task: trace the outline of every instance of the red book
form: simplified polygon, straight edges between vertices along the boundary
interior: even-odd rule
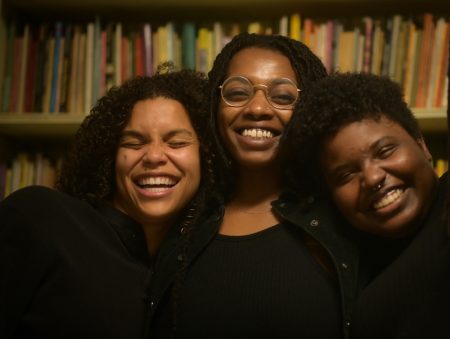
[[[431,61],[432,52],[434,41],[434,25],[433,18],[432,14],[426,13],[424,16],[424,21],[421,45],[419,53],[419,62],[417,90],[416,100],[414,107],[425,107],[427,99],[427,90],[429,86],[430,67]]]
[[[134,75],[138,76],[142,76],[145,74],[144,57],[144,49],[143,38],[139,31],[135,37],[135,45],[134,43],[135,49],[135,73]]]
[[[129,79],[130,75],[128,70],[129,70],[130,61],[129,58],[129,41],[128,37],[122,37],[121,52],[121,78],[122,82],[123,82]]]
[[[364,17],[363,20],[365,25],[364,38],[364,49],[363,66],[362,71],[365,73],[370,73],[371,69],[372,59],[372,50],[373,28],[373,19],[369,17]]]

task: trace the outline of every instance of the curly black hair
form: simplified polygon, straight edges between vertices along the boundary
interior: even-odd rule
[[[294,165],[289,176],[292,184],[297,187],[307,188],[311,190],[320,182],[319,154],[323,142],[326,138],[334,136],[341,128],[351,123],[367,119],[378,121],[383,117],[387,118],[403,127],[414,139],[419,139],[422,135],[417,121],[405,102],[401,88],[397,83],[387,77],[364,73],[335,73],[315,83],[312,87],[307,89],[305,97],[301,102],[283,138],[281,147],[283,154],[289,158]],[[316,177],[316,181],[311,181],[311,176]]]
[[[159,97],[163,97],[176,100],[183,104],[189,114],[191,121],[199,139],[202,165],[202,185],[211,184],[213,180],[213,175],[210,164],[213,153],[211,147],[211,135],[206,121],[208,102],[208,94],[206,76],[202,74],[191,70],[173,71],[173,66],[169,65],[160,66],[158,73],[151,77],[137,77],[129,80],[120,86],[111,88],[106,95],[99,99],[81,125],[76,134],[71,148],[64,161],[57,182],[57,188],[62,191],[78,198],[92,202],[111,198],[116,189],[115,176],[115,159],[122,131],[129,120],[133,108],[137,101]]]
[[[115,175],[115,160],[122,132],[129,120],[134,106],[138,101],[160,97],[172,99],[180,102],[187,111],[200,143],[201,175],[200,187],[195,196],[178,218],[178,227],[183,239],[179,242],[178,255],[180,268],[176,281],[182,281],[186,264],[185,257],[188,251],[192,232],[201,219],[207,212],[206,206],[210,208],[218,204],[220,200],[215,192],[216,175],[213,171],[213,163],[216,154],[211,130],[208,121],[209,94],[206,76],[202,73],[191,70],[174,71],[174,66],[170,63],[166,63],[158,67],[158,72],[151,77],[136,77],[129,80],[119,87],[112,87],[105,96],[98,100],[88,116],[84,120],[77,132],[71,149],[64,161],[57,183],[57,188],[62,191],[77,198],[94,203],[98,201],[112,198],[116,190]],[[173,288],[172,293],[174,315],[173,319],[175,328],[175,319],[176,305],[178,298],[178,288]]]
[[[211,100],[210,115],[211,129],[218,131],[217,121],[218,107],[221,99],[219,87],[227,77],[229,65],[234,55],[238,52],[246,48],[257,48],[266,49],[278,52],[286,56],[289,60],[296,75],[299,88],[303,91],[317,81],[327,75],[326,69],[320,59],[304,44],[296,40],[280,35],[262,35],[256,34],[242,33],[235,36],[221,51],[217,56],[211,70],[208,74],[209,86],[211,93]],[[215,171],[226,171],[221,177],[225,179],[220,185],[226,197],[230,197],[234,186],[233,182],[235,174],[233,167],[232,159],[220,140],[219,133],[215,133],[219,150],[222,157],[217,161],[218,167]],[[301,102],[304,95],[302,91],[299,102]]]

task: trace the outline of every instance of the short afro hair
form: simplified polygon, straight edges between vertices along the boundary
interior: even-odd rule
[[[405,102],[401,88],[397,83],[387,77],[364,73],[335,73],[317,82],[305,91],[305,96],[300,102],[297,112],[293,117],[282,141],[283,155],[290,159],[292,166],[289,170],[291,178],[298,182],[294,186],[307,186],[311,182],[300,178],[314,176],[320,173],[318,159],[321,147],[325,139],[333,136],[343,127],[351,123],[369,119],[377,121],[384,117],[400,125],[414,139],[420,139],[422,135],[417,121]]]

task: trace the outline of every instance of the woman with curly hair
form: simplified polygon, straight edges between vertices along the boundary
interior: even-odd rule
[[[280,140],[306,88],[327,75],[323,63],[302,43],[283,36],[250,34],[244,33],[234,37],[218,55],[208,76],[211,94],[210,121],[223,154],[222,165],[215,171],[222,171],[224,180],[218,183],[225,197],[224,211],[217,211],[217,219],[201,230],[209,232],[200,239],[193,234],[193,245],[189,247],[184,280],[174,287],[179,289],[175,323],[176,337],[184,338],[341,338],[345,327],[342,318],[347,310],[347,301],[351,298],[353,267],[339,236],[328,227],[327,212],[323,210],[319,220],[302,211],[313,201],[302,201],[300,192],[291,192],[285,184],[284,170],[290,164],[280,156],[278,149]]]
[[[445,218],[448,213],[446,202],[448,195],[448,173],[438,178],[432,166],[432,157],[423,138],[417,121],[405,102],[399,85],[387,77],[381,77],[369,74],[335,74],[322,80],[310,88],[288,135],[290,158],[301,167],[307,165],[310,169],[308,177],[316,189],[323,186],[325,195],[334,203],[341,219],[345,219],[346,223],[341,222],[342,230],[360,249],[359,292],[352,311],[350,334],[351,338],[408,338],[412,339],[431,338],[443,339],[450,338],[450,328],[447,323],[450,318],[450,239]],[[302,151],[294,152],[293,145],[299,145]],[[302,178],[297,177],[298,184],[305,186]]]
[[[212,154],[211,143],[205,117],[207,102],[206,80],[204,76],[193,71],[160,72],[151,77],[138,77],[110,90],[97,103],[83,122],[76,135],[74,144],[64,163],[58,182],[59,191],[37,186],[25,188],[10,195],[0,206],[0,338],[146,338],[156,302],[152,287],[163,291],[165,284],[155,278],[161,270],[166,270],[166,261],[180,243],[179,238],[189,233],[190,227],[208,202],[206,192],[211,193],[213,177],[210,167]]]

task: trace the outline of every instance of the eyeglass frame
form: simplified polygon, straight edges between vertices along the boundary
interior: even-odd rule
[[[225,104],[231,107],[242,107],[248,104],[253,99],[255,95],[257,90],[259,89],[263,90],[266,99],[269,104],[276,109],[283,110],[289,110],[294,108],[298,100],[301,90],[297,86],[291,79],[287,78],[276,78],[270,81],[269,85],[261,84],[253,84],[250,79],[244,76],[238,75],[234,76],[231,76],[223,81],[222,85],[218,86],[221,92],[221,97]],[[286,80],[294,86],[296,90],[297,95],[293,103],[288,106],[290,107],[276,107],[273,103],[269,98],[268,93],[268,89],[274,81],[278,81],[281,80]],[[236,105],[231,104],[224,98],[223,93],[223,87],[225,83],[234,78],[238,78],[242,79],[250,84],[252,88],[252,94],[246,102],[242,104]],[[256,86],[256,90],[255,89]]]

